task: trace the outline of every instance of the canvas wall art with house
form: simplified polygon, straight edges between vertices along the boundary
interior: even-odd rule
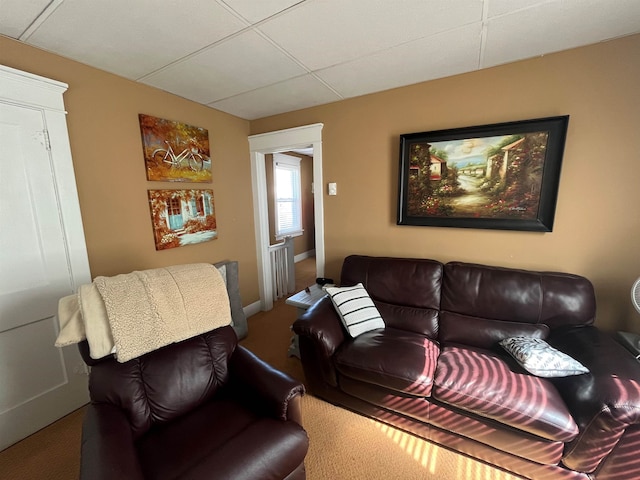
[[[217,238],[217,229],[214,205],[213,190],[207,189],[195,189],[191,190],[149,190],[148,194],[154,233],[156,250],[162,250],[210,241]]]

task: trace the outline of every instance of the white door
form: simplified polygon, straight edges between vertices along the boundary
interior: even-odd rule
[[[87,376],[83,363],[75,346],[58,349],[53,345],[58,332],[57,307],[59,298],[73,293],[79,284],[90,281],[67,135],[64,111],[51,105],[43,96],[55,93],[61,100],[65,85],[2,67],[0,71],[0,451],[88,402]],[[34,96],[27,91],[33,81],[36,89]]]

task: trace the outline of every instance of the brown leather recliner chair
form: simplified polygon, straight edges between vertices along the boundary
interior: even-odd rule
[[[79,344],[84,359],[91,368],[89,384],[91,400],[83,425],[80,479],[84,480],[189,479],[288,479],[305,479],[304,459],[308,449],[308,438],[301,424],[300,398],[305,392],[302,384],[270,366],[240,345],[232,328],[227,326],[160,349],[125,363],[119,363],[112,357],[96,361],[90,358],[86,342]]]

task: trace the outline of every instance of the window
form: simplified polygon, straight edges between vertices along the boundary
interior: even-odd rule
[[[292,236],[301,235],[303,231],[302,226],[301,188],[300,171],[300,158],[290,156],[281,154],[273,154],[274,178],[275,220],[276,240],[288,235]]]
[[[179,198],[175,197],[171,197],[169,201],[168,208],[168,213],[170,216],[179,215],[181,214],[181,203]]]

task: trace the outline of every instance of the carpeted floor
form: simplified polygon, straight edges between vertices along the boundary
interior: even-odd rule
[[[375,421],[329,404],[307,394],[303,399],[303,423],[310,439],[310,449],[305,461],[308,480],[387,480],[391,479],[450,480],[466,479],[491,480],[515,480],[519,478],[490,467]],[[81,426],[85,408],[74,412],[55,423],[0,453],[0,478],[10,480],[73,480],[78,478]],[[275,367],[302,381],[304,377],[299,359],[287,355],[291,334],[290,327],[297,315],[297,309],[285,304],[284,300],[279,300],[270,312],[261,312],[249,318],[249,336],[240,343]],[[296,264],[298,290],[312,284],[315,280],[313,258]]]
[[[411,480],[459,480],[463,479],[492,480],[519,480],[520,478],[468,458],[389,426],[322,401],[310,395],[303,397],[303,424],[310,438],[310,449],[305,461],[308,480],[388,480],[392,479]]]
[[[0,478],[8,480],[72,480],[78,478],[79,470],[81,435],[81,427],[85,409],[81,408],[64,417],[46,428],[28,437],[24,440],[0,452]]]

